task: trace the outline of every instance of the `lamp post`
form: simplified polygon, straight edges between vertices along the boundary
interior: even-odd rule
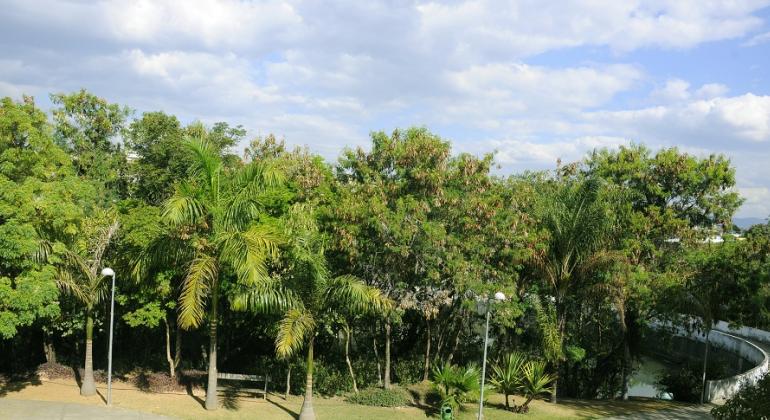
[[[479,409],[477,419],[482,420],[483,418],[483,408],[484,394],[485,376],[486,366],[489,329],[490,311],[490,305],[493,300],[488,297],[486,307],[486,321],[484,345],[481,376],[481,382],[479,404]],[[494,299],[497,301],[504,301],[506,297],[504,293],[498,291],[494,295]]]
[[[112,281],[111,294],[110,322],[109,337],[108,364],[108,384],[107,405],[112,406],[111,393],[111,384],[112,362],[113,333],[114,313],[115,278],[115,271],[108,267],[105,267],[101,272],[102,276],[110,276]]]

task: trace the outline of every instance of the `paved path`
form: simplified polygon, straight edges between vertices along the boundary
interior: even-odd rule
[[[627,415],[608,417],[604,420],[690,420],[713,419],[709,412],[714,406],[710,404],[702,405],[661,410],[633,413]]]
[[[83,420],[169,420],[172,418],[120,408],[113,408],[84,405],[80,404],[29,400],[19,400],[4,398],[0,398],[0,419],[27,420],[72,420],[76,419]]]

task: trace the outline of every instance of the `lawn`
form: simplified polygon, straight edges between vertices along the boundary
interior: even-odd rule
[[[204,393],[196,389],[192,395],[185,393],[151,393],[142,391],[126,383],[118,382],[113,385],[113,406],[166,415],[182,419],[245,419],[286,420],[296,418],[302,402],[302,396],[291,396],[288,401],[278,395],[270,395],[267,401],[248,397],[221,398],[222,408],[214,412],[206,411],[202,405]],[[484,415],[488,420],[503,419],[576,419],[597,418],[637,411],[652,410],[671,407],[674,403],[652,400],[604,401],[566,400],[557,405],[542,401],[533,401],[529,414],[514,414],[501,409],[503,400],[501,395],[492,395]],[[70,402],[94,405],[105,404],[102,396],[106,396],[106,385],[98,384],[98,395],[91,397],[81,397],[76,383],[72,380],[35,381],[9,384],[0,389],[0,395],[5,398]],[[319,419],[353,419],[368,420],[437,418],[434,412],[415,407],[391,408],[370,407],[349,404],[340,398],[315,398],[315,411]],[[471,404],[456,417],[463,420],[475,419],[476,406]],[[517,397],[517,404],[522,402]]]

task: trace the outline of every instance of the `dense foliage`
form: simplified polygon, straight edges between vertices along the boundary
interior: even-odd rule
[[[344,150],[336,162],[329,162],[305,148],[292,149],[272,135],[247,140],[245,129],[227,124],[184,123],[164,112],[135,113],[85,91],[53,95],[50,116],[38,109],[31,97],[0,101],[0,328],[3,371],[31,370],[44,361],[85,367],[84,395],[92,391],[94,370],[106,367],[107,280],[99,272],[108,265],[117,272],[115,368],[124,375],[167,370],[169,378],[208,376],[209,389],[216,389],[216,372],[270,373],[286,392],[306,393],[305,414],[312,413],[312,390],[329,396],[353,391],[355,402],[392,405],[402,398],[400,386],[432,379],[445,402],[455,405],[472,398],[478,387],[484,309],[491,295],[501,290],[509,299],[492,304],[490,360],[494,387],[505,395],[521,394],[526,404],[545,393],[580,398],[623,398],[650,321],[658,319],[680,322],[683,314],[707,332],[718,319],[767,329],[770,325],[770,225],[754,226],[736,239],[731,221],[742,200],[735,190],[735,170],[724,156],[697,157],[674,148],[652,151],[639,144],[593,151],[583,161],[558,165],[554,170],[501,176],[495,173],[494,155],[453,154],[450,142],[421,127],[372,133],[370,146]],[[206,408],[217,408],[216,393],[207,395]]]
[[[738,394],[726,401],[723,405],[714,408],[711,412],[715,419],[720,420],[745,419],[748,420],[760,420],[770,418],[770,374],[766,374],[763,378],[759,380],[757,384],[744,386]]]

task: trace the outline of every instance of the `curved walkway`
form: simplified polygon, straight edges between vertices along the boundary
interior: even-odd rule
[[[47,419],[55,420],[73,419],[88,420],[170,420],[172,418],[153,414],[119,408],[98,407],[78,404],[57,402],[25,400],[19,400],[4,398],[0,398],[0,419],[37,420]]]

